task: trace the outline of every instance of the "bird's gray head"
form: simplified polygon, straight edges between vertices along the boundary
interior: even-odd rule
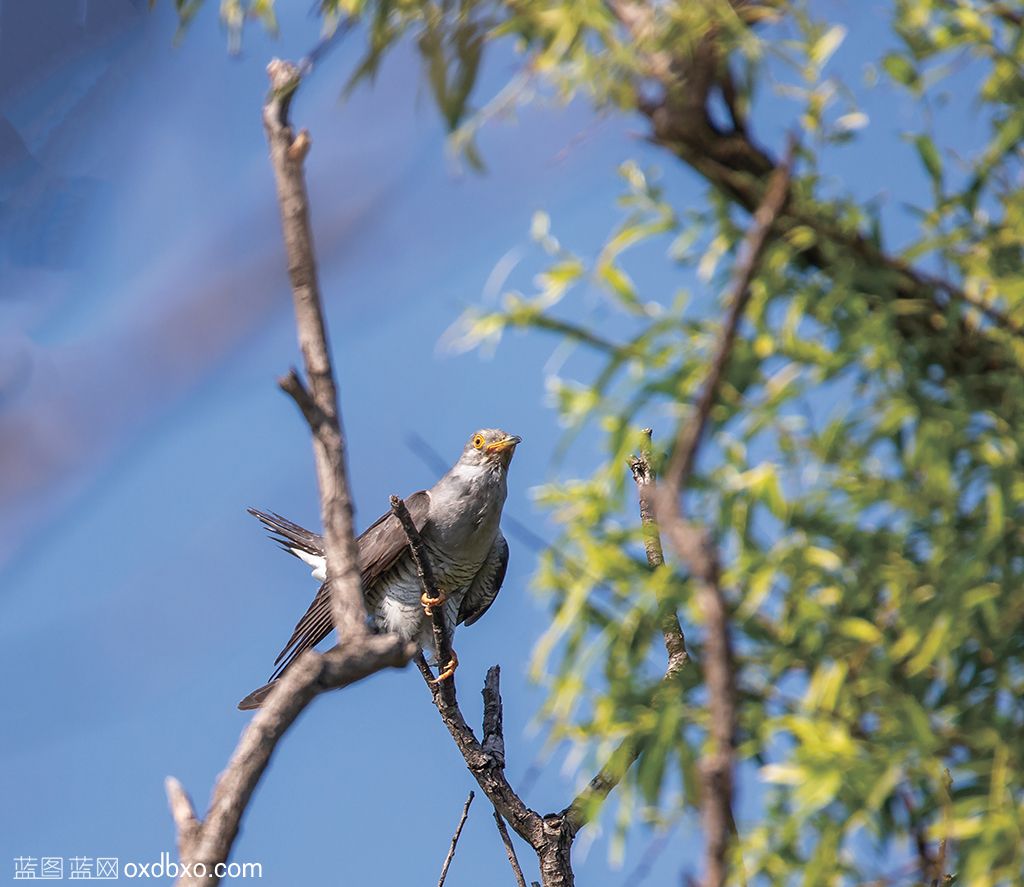
[[[467,443],[456,466],[466,469],[489,470],[501,476],[507,470],[517,445],[521,442],[521,438],[498,429],[480,429],[474,433]]]

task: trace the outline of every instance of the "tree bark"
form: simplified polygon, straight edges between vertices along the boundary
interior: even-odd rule
[[[246,728],[224,772],[218,778],[206,817],[200,822],[185,790],[176,779],[168,778],[165,787],[178,834],[179,857],[186,870],[177,880],[178,887],[217,887],[216,865],[227,861],[251,797],[281,739],[308,704],[321,692],[349,685],[385,668],[404,667],[417,650],[396,635],[371,635],[367,630],[346,466],[345,445],[316,272],[303,164],[311,142],[305,131],[294,138],[287,118],[290,102],[301,81],[296,66],[275,60],[268,68],[272,89],[262,112],[277,186],[300,344],[311,388],[308,392],[295,370],[281,380],[281,387],[293,397],[308,422],[312,434],[325,533],[328,572],[332,585],[332,615],[336,631],[346,644],[322,655],[308,650],[285,671]]]

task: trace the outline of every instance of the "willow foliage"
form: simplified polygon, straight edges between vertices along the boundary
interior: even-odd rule
[[[913,236],[888,237],[879,208],[822,175],[822,162],[836,144],[854,150],[873,124],[860,106],[865,89],[829,74],[846,32],[818,15],[817,4],[796,2],[683,2],[338,0],[321,5],[327,22],[358,17],[367,45],[354,80],[370,76],[403,36],[416,42],[438,110],[474,161],[473,134],[489,112],[473,91],[483,55],[497,41],[514,46],[522,65],[506,89],[529,81],[540,95],[589,99],[597,110],[637,115],[668,163],[681,162],[707,185],[701,207],[679,206],[635,163],[622,166],[623,195],[603,245],[576,245],[542,214],[532,232],[549,265],[524,292],[508,292],[499,310],[475,310],[462,319],[455,339],[463,345],[495,344],[509,329],[534,330],[593,353],[581,374],[550,379],[553,402],[567,428],[602,434],[601,463],[588,475],[550,484],[539,497],[562,531],[539,565],[535,581],[554,611],[551,629],[537,644],[534,667],[551,682],[547,710],[554,732],[597,761],[624,737],[643,752],[619,798],[619,822],[672,820],[695,808],[707,717],[701,674],[702,622],[684,568],[649,569],[644,558],[634,492],[625,465],[645,424],[667,448],[701,384],[723,311],[708,296],[724,291],[742,233],[773,163],[750,132],[764,105],[783,94],[802,145],[790,202],[760,268],[687,500],[687,510],[713,530],[721,548],[737,656],[740,782],[744,794],[734,875],[758,883],[952,882],[975,885],[1021,883],[1024,878],[1024,301],[1024,17],[1013,4],[975,0],[897,0],[889,5],[889,41],[863,62],[870,81],[904,92],[920,104],[922,124],[903,133],[930,187],[928,200],[907,208]],[[659,624],[666,607],[679,610],[692,660],[672,693],[651,701],[665,663]],[[693,286],[692,296],[644,292],[631,273],[631,255],[641,248],[646,261],[671,262]],[[952,97],[973,107],[972,151],[943,143],[930,119]],[[578,295],[597,287],[607,296],[596,311]]]

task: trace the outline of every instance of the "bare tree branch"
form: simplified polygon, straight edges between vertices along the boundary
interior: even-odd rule
[[[474,778],[497,812],[536,852],[540,865],[544,887],[572,887],[574,881],[569,854],[574,833],[563,814],[542,816],[528,807],[509,783],[504,772],[505,763],[500,692],[500,669],[495,666],[489,670],[484,688],[484,743],[478,740],[462,714],[453,680],[437,682],[421,654],[415,661],[431,694],[434,704]],[[411,548],[420,566],[418,572],[424,595],[436,598],[437,586],[431,582],[432,574],[429,555],[411,520],[402,520],[403,502],[392,500],[392,507],[402,524]],[[433,626],[438,629],[436,609]],[[442,622],[441,631],[447,635],[447,628]]]
[[[567,818],[576,831],[593,818],[606,798],[621,781],[642,752],[642,747],[631,738],[627,738],[614,750],[600,770],[579,795],[575,798],[566,812]],[[649,567],[653,570],[663,566],[664,558],[660,534],[655,513],[656,474],[653,467],[651,447],[652,429],[644,428],[640,455],[630,458],[629,465],[636,486],[645,548]],[[668,659],[664,678],[655,695],[655,701],[689,660],[683,632],[674,607],[663,614],[662,631]]]
[[[188,870],[178,879],[178,885],[217,885],[216,864],[227,861],[247,805],[280,740],[306,706],[321,692],[349,685],[387,667],[404,667],[417,650],[396,635],[371,635],[367,630],[345,457],[345,446],[318,285],[303,166],[311,142],[305,131],[294,138],[287,117],[289,103],[301,80],[296,66],[275,60],[268,68],[272,89],[262,112],[276,179],[300,342],[311,390],[307,390],[294,369],[281,382],[281,387],[293,397],[308,422],[312,434],[321,499],[328,569],[332,584],[332,615],[337,633],[345,638],[345,645],[322,655],[308,650],[284,672],[246,728],[224,772],[218,778],[206,817],[200,822],[185,791],[176,779],[168,778],[166,785],[170,807],[177,827],[179,853]]]
[[[652,464],[652,428],[644,428],[640,457],[632,457],[629,464],[638,495],[641,523],[648,563],[652,570],[661,567],[665,561],[655,511],[656,476]],[[668,660],[666,678],[672,678],[688,661],[684,635],[674,608],[664,615],[662,629]]]
[[[415,660],[431,692],[436,707],[474,777],[493,805],[499,820],[506,820],[538,854],[544,887],[570,887],[574,882],[570,856],[573,839],[639,756],[639,749],[631,742],[624,742],[583,792],[564,811],[543,816],[528,808],[504,776],[505,755],[502,728],[502,708],[499,688],[500,670],[497,665],[489,669],[484,686],[483,743],[478,741],[461,713],[454,686],[438,687],[422,655]],[[650,430],[646,428],[647,444],[631,465],[637,485],[649,562],[653,570],[663,563],[652,499],[654,475],[650,460]],[[436,590],[428,554],[401,500],[392,496],[392,509],[401,520],[417,563],[418,573],[425,596],[436,597]],[[687,661],[685,641],[677,616],[672,612],[666,614],[663,627],[668,658],[666,680],[670,680]]]
[[[171,813],[176,827],[179,858],[184,859],[191,857],[192,847],[198,835],[201,824],[196,815],[192,801],[182,784],[175,777],[169,776],[165,779],[165,788]]]
[[[463,756],[466,763],[481,789],[503,817],[523,839],[536,849],[546,843],[544,836],[542,818],[538,813],[528,808],[508,782],[504,772],[504,754],[497,756],[487,751],[466,722],[453,692],[450,702],[442,695],[437,684],[429,679],[430,673],[428,669],[425,678],[442,720]],[[491,706],[500,706],[500,696],[497,692],[498,670],[492,669],[488,674],[488,681],[492,683],[495,696],[486,702]],[[500,713],[490,716],[491,725],[500,723]],[[493,750],[497,745],[496,737],[492,732],[490,745]]]
[[[750,285],[776,219],[787,200],[792,165],[795,154],[795,141],[791,139],[785,162],[771,175],[763,200],[743,241],[739,262],[727,298],[729,306],[705,383],[693,414],[679,427],[672,457],[663,483],[656,492],[655,502],[658,519],[680,559],[689,567],[697,588],[697,598],[705,620],[704,671],[709,701],[711,751],[701,763],[702,785],[701,812],[706,845],[705,860],[705,884],[709,887],[722,887],[727,877],[726,855],[735,826],[732,811],[736,708],[734,664],[728,620],[728,605],[720,583],[718,553],[710,532],[684,519],[681,500],[696,462],[697,454],[728,363],[742,313],[750,297]]]
[[[287,374],[278,380],[279,388],[290,396],[299,408],[311,429],[320,427],[326,420],[323,414],[302,381],[295,368],[291,368]]]
[[[455,855],[457,844],[464,826],[467,819],[470,806],[476,794],[471,790],[464,805],[459,822],[453,835],[449,849],[443,864],[438,883],[438,887],[443,887],[445,882],[450,865]]]
[[[484,707],[483,712],[483,736],[482,747],[486,753],[490,755],[500,769],[505,767],[505,750],[503,732],[503,715],[502,702],[500,694],[500,666],[494,665],[489,668],[485,678],[485,683],[482,691]]]
[[[327,567],[332,589],[332,616],[340,637],[365,633],[367,613],[363,599],[354,528],[353,507],[347,478],[346,451],[318,280],[303,163],[310,146],[310,138],[305,129],[296,136],[288,120],[289,105],[301,81],[299,68],[294,64],[275,59],[268,66],[271,90],[262,112],[277,189],[300,347],[309,383],[308,393],[293,370],[281,385],[293,396],[310,425],[321,499]]]
[[[526,887],[526,882],[513,845],[504,820],[496,808],[494,808],[493,815],[497,828],[505,849],[507,857],[512,868],[518,887]]]

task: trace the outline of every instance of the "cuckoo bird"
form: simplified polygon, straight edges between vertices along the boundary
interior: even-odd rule
[[[390,511],[379,518],[357,540],[364,599],[375,629],[395,633],[435,653],[430,608],[441,605],[450,637],[457,624],[471,625],[484,614],[496,598],[505,575],[510,550],[499,526],[506,493],[507,470],[520,438],[496,429],[483,429],[473,434],[456,463],[431,489],[415,493],[404,500],[429,555],[442,600],[425,599],[405,532],[399,520]],[[238,706],[242,711],[259,707],[276,681],[299,656],[328,636],[333,626],[323,537],[273,513],[250,509],[283,548],[310,566],[321,587],[275,661],[275,669],[267,684],[249,694]],[[445,664],[438,680],[449,678],[459,663],[453,652],[453,660]]]

